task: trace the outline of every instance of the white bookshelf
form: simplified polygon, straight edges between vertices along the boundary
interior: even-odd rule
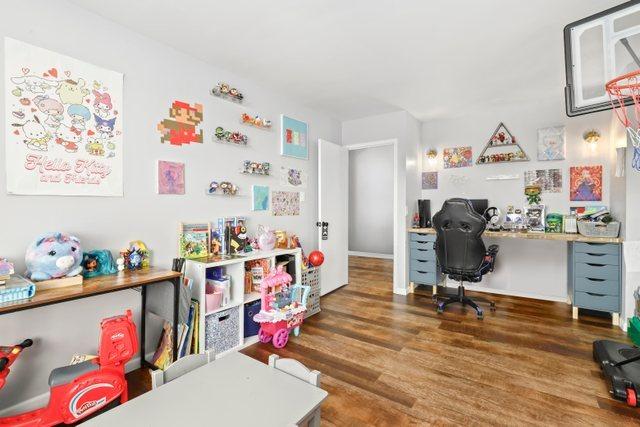
[[[205,321],[207,316],[235,307],[239,307],[238,313],[239,335],[239,345],[223,352],[215,354],[217,359],[259,341],[256,336],[244,338],[244,305],[260,299],[260,292],[244,293],[245,262],[253,260],[267,259],[271,267],[275,267],[276,257],[283,255],[295,255],[295,282],[300,285],[302,274],[302,254],[300,248],[294,249],[277,249],[270,251],[256,251],[248,253],[229,259],[215,261],[213,258],[203,259],[187,260],[185,267],[185,276],[193,279],[192,298],[198,300],[203,314],[199,316],[199,347],[203,352],[206,347],[206,325]],[[231,294],[230,303],[210,313],[206,312],[205,294],[206,280],[206,270],[214,267],[224,267],[224,273],[230,277],[231,283]]]

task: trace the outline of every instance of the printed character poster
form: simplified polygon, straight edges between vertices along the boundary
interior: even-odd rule
[[[559,160],[564,160],[566,148],[565,141],[565,130],[564,126],[559,126],[557,127],[553,127],[538,129],[538,160],[542,161]]]
[[[40,195],[123,196],[123,144],[122,125],[123,75],[79,60],[9,38],[5,38],[5,111],[7,183],[7,192],[11,194]]]
[[[424,190],[428,190],[437,189],[438,187],[438,173],[436,172],[422,172],[422,189]]]
[[[601,164],[596,166],[584,166],[570,167],[570,201],[602,201],[602,168]]]
[[[272,192],[272,210],[274,216],[296,216],[300,215],[300,192],[277,191]]]
[[[269,186],[252,185],[252,211],[264,211],[268,210],[269,202]]]
[[[532,185],[536,185],[541,186],[542,192],[551,193],[558,193],[562,192],[562,169],[549,169],[547,170],[533,170],[524,172],[524,182],[525,186]]]
[[[176,162],[164,161],[158,161],[158,194],[170,194],[185,195],[185,164]]]
[[[282,115],[281,116],[281,155],[291,157],[308,160],[308,125],[304,122]]]
[[[280,172],[280,185],[287,187],[306,188],[307,176],[302,169],[289,168],[281,167]]]
[[[455,168],[468,167],[472,166],[472,147],[454,147],[452,148],[445,148],[443,151],[443,160],[445,169],[450,168]]]

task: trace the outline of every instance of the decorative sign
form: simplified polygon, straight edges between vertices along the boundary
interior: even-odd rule
[[[123,196],[123,148],[122,121],[123,75],[79,60],[9,38],[5,38],[5,108],[7,192],[11,194],[39,195]]]

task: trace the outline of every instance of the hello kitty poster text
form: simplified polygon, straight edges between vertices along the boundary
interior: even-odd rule
[[[8,194],[42,195],[123,196],[123,148],[122,121],[123,75],[79,60],[9,38],[5,38],[5,107],[7,190]]]

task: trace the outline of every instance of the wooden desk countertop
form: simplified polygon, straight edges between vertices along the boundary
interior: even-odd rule
[[[543,240],[563,241],[572,242],[599,243],[610,243],[619,244],[623,242],[623,238],[587,237],[579,234],[557,233],[518,232],[500,231],[495,231],[485,230],[483,236],[491,238],[513,238],[520,239]],[[437,234],[433,228],[409,228],[408,232],[412,233],[429,234]]]
[[[82,285],[77,285],[54,289],[42,290],[37,290],[33,298],[8,303],[0,304],[0,315],[62,302],[74,300],[131,288],[142,286],[163,281],[169,281],[181,276],[181,273],[154,267],[132,271],[125,271],[115,274],[85,279]]]

